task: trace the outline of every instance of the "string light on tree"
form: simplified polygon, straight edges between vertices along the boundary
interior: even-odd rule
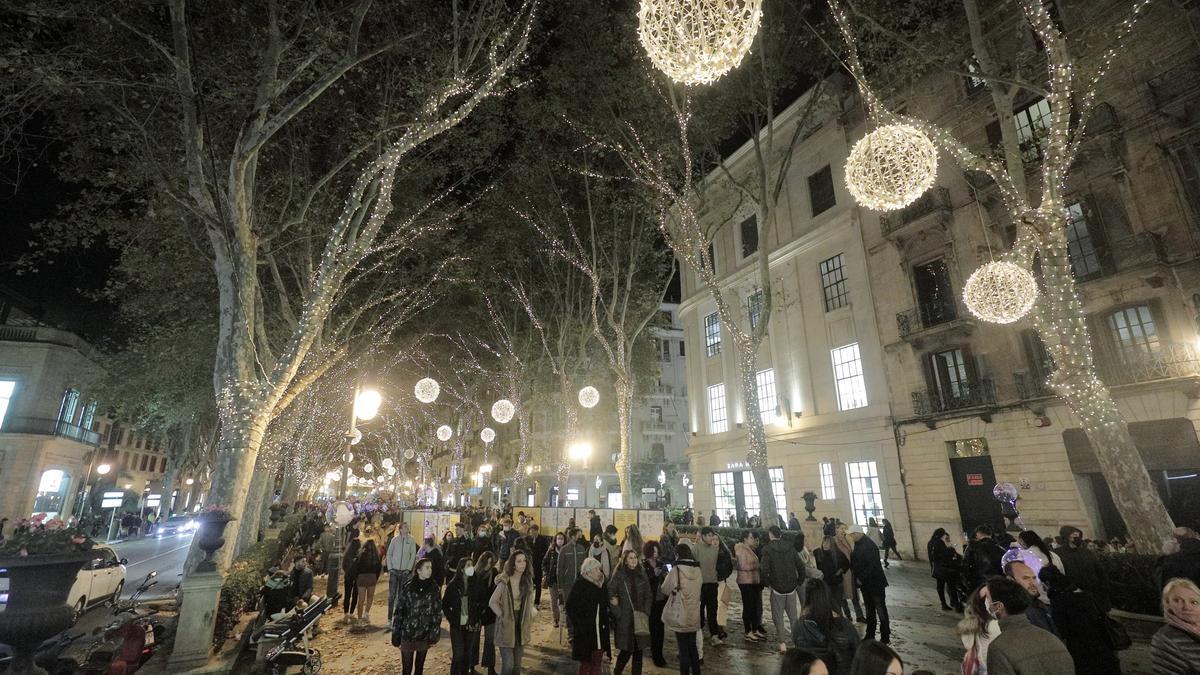
[[[686,85],[711,83],[739,65],[751,47],[758,32],[762,15],[762,0],[642,0],[638,14],[638,37],[653,64],[672,79]]]
[[[427,377],[418,381],[414,388],[414,393],[417,400],[423,403],[431,403],[437,400],[440,393],[440,386],[436,380]]]
[[[381,465],[386,469],[392,469],[394,465],[393,459],[389,457],[382,459]]]
[[[507,399],[502,399],[495,402],[491,409],[491,414],[494,420],[500,424],[504,424],[510,421],[513,417],[515,413],[515,407],[511,401]]]
[[[449,441],[453,435],[453,430],[448,425],[444,425],[439,426],[436,433],[438,439],[443,442]]]
[[[578,399],[581,406],[589,409],[593,408],[598,404],[600,397],[598,390],[594,387],[589,385],[582,388],[578,394]]]
[[[846,164],[846,184],[853,197],[865,207],[881,211],[896,210],[911,204],[933,185],[937,170],[937,150],[930,138],[921,130],[906,124],[892,124],[872,131],[857,142],[851,151]]]
[[[415,452],[412,448],[404,450],[404,457],[409,460],[412,460],[415,456]]]
[[[1037,284],[1032,274],[1017,264],[1007,261],[992,261],[981,266],[968,278],[963,291],[963,301],[974,316],[984,321],[1001,324],[1013,323],[1026,315],[1032,307],[1038,295]]]
[[[480,435],[480,439],[485,443],[491,443],[495,438],[495,431],[489,427],[486,427],[481,430]]]

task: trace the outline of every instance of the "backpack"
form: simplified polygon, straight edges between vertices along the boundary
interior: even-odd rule
[[[716,562],[716,574],[719,581],[727,579],[733,572],[734,568],[731,555],[723,541],[719,543],[719,549]]]

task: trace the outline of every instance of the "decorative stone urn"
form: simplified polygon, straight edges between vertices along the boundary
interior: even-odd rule
[[[0,558],[0,569],[6,569],[9,580],[8,602],[0,613],[0,642],[12,646],[14,654],[8,673],[46,673],[33,660],[37,649],[45,640],[70,627],[74,620],[74,610],[68,604],[68,595],[82,566],[95,556],[91,551],[72,551],[63,553]]]
[[[196,572],[216,572],[216,563],[212,560],[213,554],[226,543],[223,535],[226,525],[233,519],[227,515],[221,514],[201,518],[199,527],[196,537],[196,544],[205,554],[204,559],[197,565]]]
[[[813,514],[815,510],[815,502],[818,496],[812,491],[807,491],[801,496],[805,503],[804,509],[808,514],[806,521],[817,521]]]

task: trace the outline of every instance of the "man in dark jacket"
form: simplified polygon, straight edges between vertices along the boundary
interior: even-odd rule
[[[450,675],[469,675],[479,660],[479,634],[483,612],[487,607],[491,589],[485,588],[483,579],[474,576],[474,564],[468,556],[460,560],[461,568],[453,567],[442,601],[442,610],[449,624],[452,654]]]
[[[581,541],[581,531],[577,528],[572,528],[567,531],[567,542],[558,553],[557,561],[556,578],[559,590],[559,599],[564,604],[569,596],[579,576],[579,572],[583,563],[589,556],[588,546]],[[570,622],[567,622],[568,630],[571,630]]]
[[[1160,589],[1169,581],[1174,578],[1184,578],[1189,579],[1195,583],[1200,584],[1200,540],[1194,531],[1189,528],[1180,527],[1175,529],[1174,534],[1175,539],[1178,544],[1178,551],[1161,557],[1156,563],[1155,573],[1157,582]]]
[[[877,545],[868,537],[856,531],[849,536],[855,542],[851,557],[851,568],[855,583],[862,593],[867,622],[865,639],[871,640],[875,639],[877,621],[879,629],[880,641],[885,644],[890,644],[890,627],[885,590],[888,584],[880,559],[880,552]]]
[[[1102,613],[1106,613],[1111,607],[1109,595],[1109,583],[1107,575],[1093,552],[1084,547],[1081,529],[1071,526],[1063,526],[1060,530],[1060,535],[1066,544],[1055,551],[1062,561],[1066,575],[1080,588],[1091,593]]]
[[[535,606],[540,606],[540,601],[544,571],[543,562],[550,543],[550,538],[540,534],[540,527],[535,523],[529,526],[528,534],[517,542],[515,546],[526,551],[529,556],[532,567],[533,580],[535,591]]]
[[[795,513],[791,512],[789,515],[787,529],[794,531],[798,531],[801,530],[801,524]]]
[[[294,561],[293,568],[290,575],[290,580],[294,597],[298,600],[303,600],[306,604],[313,593],[314,580],[312,571],[308,568],[307,559],[301,556]]]
[[[971,591],[983,585],[989,577],[1002,575],[1002,559],[1006,550],[993,541],[991,527],[987,525],[980,525],[974,529],[974,540],[969,543],[964,555],[966,562],[966,583]]]
[[[596,535],[603,535],[603,528],[600,517],[596,514],[594,510],[588,510],[589,520],[589,540],[593,540]]]
[[[760,571],[762,584],[770,589],[770,603],[773,623],[776,628],[777,640],[785,650],[788,638],[798,619],[800,607],[798,587],[803,580],[800,575],[800,566],[799,555],[793,545],[781,538],[782,531],[777,527],[770,527],[768,531],[769,543],[763,548],[760,563]],[[786,613],[788,621],[786,629],[783,619]]]
[[[498,543],[499,561],[506,561],[511,554],[513,548],[513,544],[520,538],[519,532],[513,527],[513,523],[511,517],[507,516],[502,520],[502,527]]]
[[[447,578],[452,570],[460,569],[460,561],[464,558],[469,558],[473,555],[471,539],[468,535],[468,523],[461,521],[454,525],[455,535],[450,541],[445,550]]]
[[[720,517],[715,509],[709,517],[709,527],[718,527],[721,525],[721,521]]]
[[[1005,564],[1004,569],[1005,576],[1015,582],[1025,590],[1029,596],[1027,600],[1029,604],[1025,611],[1027,617],[1032,625],[1041,628],[1058,636],[1059,634],[1048,605],[1040,601],[1041,587],[1031,565],[1019,560],[1014,560]]]

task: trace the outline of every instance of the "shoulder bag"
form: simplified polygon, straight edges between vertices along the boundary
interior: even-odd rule
[[[650,638],[649,619],[647,614],[637,609],[632,601],[631,593],[629,591],[627,580],[622,580],[622,585],[624,589],[626,597],[632,612],[634,636],[638,638]]]
[[[677,584],[675,589],[671,593],[664,606],[663,613],[663,621],[666,626],[676,628],[684,625],[685,619],[685,613],[684,600],[681,591],[681,579],[680,572],[677,567],[674,571],[677,576]]]

